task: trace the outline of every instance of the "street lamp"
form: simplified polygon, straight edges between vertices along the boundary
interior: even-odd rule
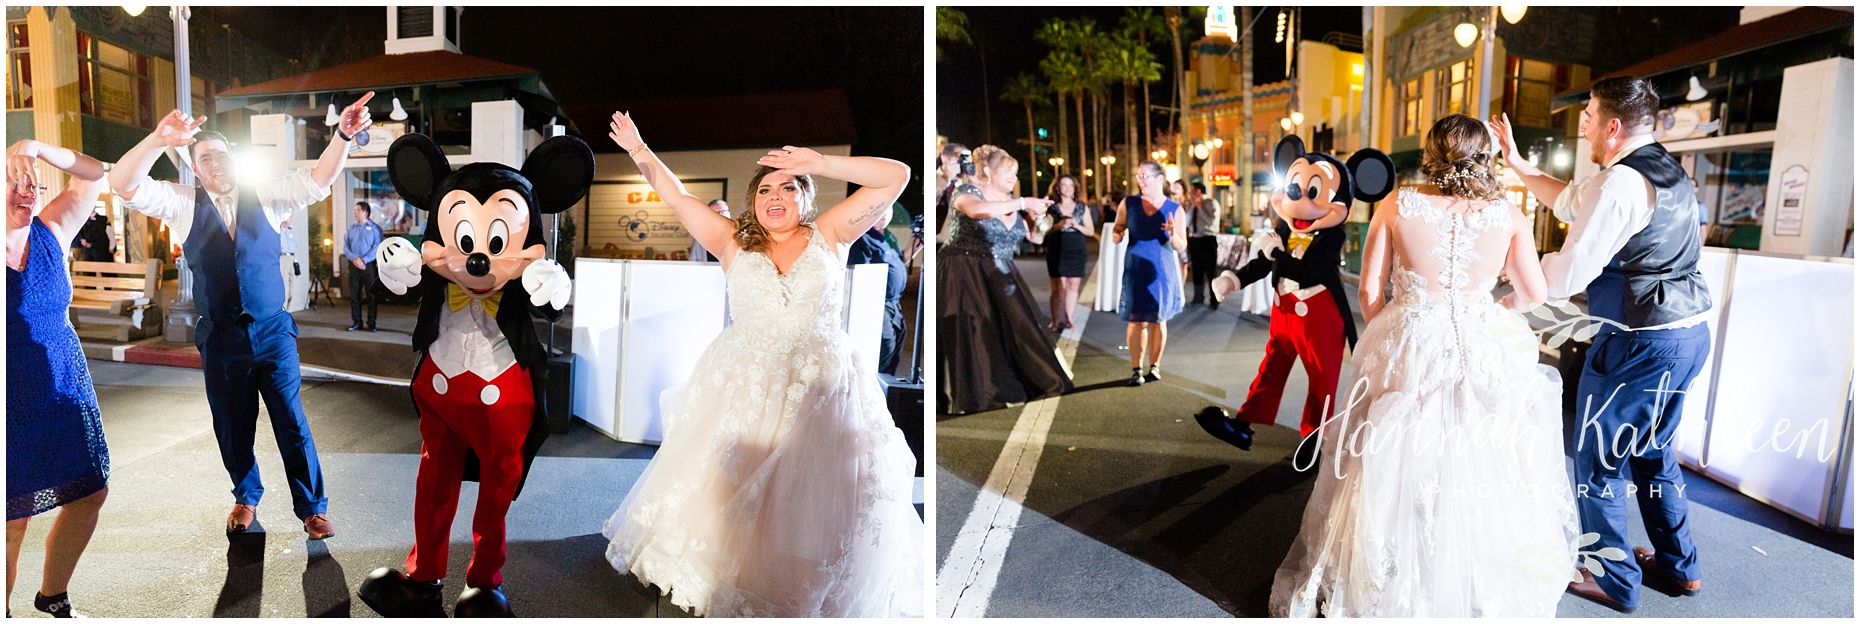
[[[1528,8],[1526,5],[1501,5],[1500,10],[1502,15],[1507,22],[1511,24],[1517,24],[1524,16]]]
[[[1456,42],[1462,47],[1470,47],[1479,35],[1479,28],[1468,22],[1463,22],[1456,26],[1454,30],[1454,37]]]
[[[1105,168],[1107,180],[1111,178],[1111,171],[1110,167],[1114,165],[1117,161],[1116,157],[1111,154],[1107,153],[1098,160]]]
[[[122,7],[127,14],[132,17],[138,17],[146,8],[146,6],[133,6],[125,5]]]
[[[1205,142],[1196,142],[1192,148],[1192,154],[1195,159],[1199,161],[1204,161],[1208,159],[1210,154],[1209,152],[1210,148],[1209,144]]]

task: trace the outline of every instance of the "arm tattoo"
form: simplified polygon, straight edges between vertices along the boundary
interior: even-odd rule
[[[857,227],[863,225],[868,228],[871,226],[872,221],[876,219],[882,212],[890,209],[889,204],[874,204],[866,209],[861,213],[848,219],[846,223],[848,226]]]

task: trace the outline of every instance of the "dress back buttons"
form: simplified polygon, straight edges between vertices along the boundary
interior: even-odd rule
[[[494,385],[487,385],[480,391],[480,400],[485,405],[494,405],[499,398],[501,393],[498,387]]]
[[[1308,312],[1308,307],[1306,303],[1302,301],[1297,301],[1294,306],[1294,310],[1297,315],[1301,317],[1306,316]]]
[[[444,396],[448,389],[448,383],[443,374],[436,373],[432,378],[432,385],[435,392]]]

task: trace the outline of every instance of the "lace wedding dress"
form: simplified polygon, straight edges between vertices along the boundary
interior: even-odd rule
[[[666,592],[673,603],[700,615],[728,617],[915,617],[923,615],[923,523],[911,503],[915,459],[891,419],[872,363],[857,355],[839,324],[844,293],[843,263],[816,231],[786,276],[763,253],[739,252],[726,277],[732,322],[702,354],[683,392],[667,392],[663,445],[602,531],[611,540],[606,555],[614,567]]]
[[[1500,306],[1492,296],[1519,211],[1501,200],[1476,207],[1404,189],[1386,236],[1393,260],[1390,275],[1392,301],[1366,326],[1355,352],[1354,380],[1338,395],[1339,415],[1326,426],[1316,480],[1296,541],[1275,576],[1269,600],[1273,616],[1396,617],[1551,616],[1577,565],[1572,548],[1578,525],[1562,450],[1561,381],[1554,369],[1537,363],[1536,342],[1522,316]]]

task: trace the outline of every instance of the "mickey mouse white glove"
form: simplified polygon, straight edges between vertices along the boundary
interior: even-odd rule
[[[1282,241],[1275,230],[1265,228],[1261,228],[1254,233],[1250,239],[1250,245],[1254,252],[1261,257],[1271,259],[1273,250],[1284,250]]]
[[[386,239],[377,248],[377,268],[379,281],[396,295],[405,294],[409,288],[418,284],[421,280],[421,271],[422,263],[419,251],[407,239],[396,237]]]
[[[546,302],[556,310],[564,309],[570,298],[572,291],[571,278],[562,266],[550,260],[538,260],[531,263],[525,270],[522,277],[522,283],[529,294],[532,306],[542,306]]]

